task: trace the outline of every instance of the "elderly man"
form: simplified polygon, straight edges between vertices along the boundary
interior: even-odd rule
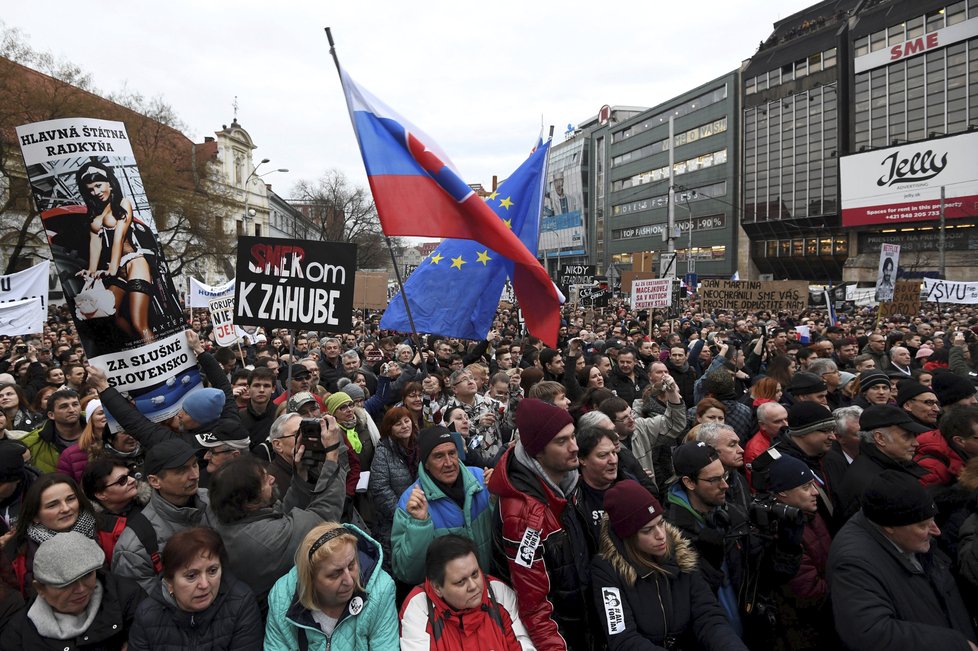
[[[949,570],[950,560],[931,543],[931,537],[941,535],[934,519],[938,509],[929,494],[907,473],[886,469],[871,480],[864,490],[862,509],[839,532],[831,546],[828,562],[828,577],[837,634],[849,649],[885,649],[889,651],[918,651],[922,649],[955,649],[977,651],[976,638],[968,611]]]
[[[904,378],[910,378],[912,371],[911,367],[913,360],[911,353],[906,347],[900,346],[893,346],[889,352],[890,362],[888,366],[884,367],[884,371],[887,373],[895,372]]]
[[[820,358],[812,360],[807,371],[819,377],[826,384],[826,405],[832,410],[848,405],[848,398],[844,395],[840,389],[842,378],[838,366],[834,360],[827,358]]]
[[[826,383],[819,376],[809,372],[799,371],[794,374],[785,394],[790,395],[790,404],[808,402],[816,403],[823,406],[828,407],[827,391],[828,389]]]
[[[747,478],[750,482],[750,465],[759,455],[770,447],[783,430],[787,429],[788,425],[787,409],[781,404],[774,402],[766,402],[757,407],[758,430],[749,440],[744,449],[744,462],[747,468]]]
[[[899,471],[919,480],[926,472],[912,460],[919,445],[915,436],[928,431],[928,427],[915,421],[904,411],[892,405],[870,406],[860,415],[860,454],[848,469],[842,485],[838,489],[843,515],[846,519],[859,511],[863,493],[874,478],[885,470]]]
[[[696,436],[696,440],[707,444],[715,449],[728,475],[727,483],[728,485],[726,502],[729,508],[741,509],[745,517],[751,500],[751,492],[748,487],[744,474],[744,451],[739,442],[739,438],[735,430],[725,423],[708,422],[701,425]]]

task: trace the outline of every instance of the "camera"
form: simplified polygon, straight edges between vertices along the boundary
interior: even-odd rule
[[[24,344],[19,344],[15,347],[15,351],[17,355],[18,354],[22,355],[27,353],[28,351],[28,346]]]
[[[749,506],[748,513],[751,522],[760,529],[771,529],[777,522],[789,525],[804,525],[804,513],[799,509],[779,502],[769,497],[758,497],[753,500]]]
[[[325,448],[322,443],[320,419],[316,418],[302,418],[300,422],[299,434],[301,442],[305,447],[307,452],[311,451],[323,453]]]

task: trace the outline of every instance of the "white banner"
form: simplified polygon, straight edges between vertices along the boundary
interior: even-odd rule
[[[900,253],[900,246],[892,244],[882,244],[881,249],[876,285],[875,300],[879,302],[887,302],[893,300],[894,291]]]
[[[221,347],[228,347],[234,345],[238,339],[236,330],[233,324],[234,304],[233,296],[210,301],[209,308],[213,330],[214,341]]]
[[[226,283],[214,286],[210,286],[191,277],[190,280],[190,291],[188,299],[189,307],[194,308],[202,308],[207,309],[210,305],[210,301],[233,296],[235,279],[233,278]]]
[[[657,279],[633,280],[631,288],[631,300],[633,309],[644,309],[670,306],[672,299],[672,286],[673,278],[661,278]]]
[[[50,261],[44,261],[26,270],[11,274],[0,276],[0,304],[31,298],[39,298],[39,314],[42,321],[47,319],[48,297],[50,266]]]
[[[41,298],[35,297],[14,301],[7,301],[0,304],[0,336],[16,336],[43,332],[46,314],[41,308]]]
[[[853,285],[846,286],[846,301],[853,301],[858,307],[873,307],[878,304],[875,298],[876,289],[872,287],[860,288]]]
[[[978,282],[959,282],[928,278],[923,279],[924,300],[941,303],[968,304],[978,304]]]

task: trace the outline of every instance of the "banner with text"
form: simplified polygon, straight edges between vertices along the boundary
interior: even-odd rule
[[[36,297],[12,301],[6,301],[0,304],[0,336],[8,336],[13,337],[28,334],[43,333],[46,315],[41,309],[41,299]]]
[[[978,304],[978,282],[958,282],[924,277],[923,281],[925,300],[933,302],[963,304]]]
[[[194,353],[186,346],[182,309],[170,275],[126,128],[124,123],[87,118],[65,118],[16,127],[18,138],[35,202],[39,210],[65,296],[83,346],[92,365],[105,370],[111,385],[128,393],[147,417],[158,422],[176,415],[185,396],[202,385]],[[119,428],[109,414],[112,431]]]
[[[702,279],[699,291],[702,309],[708,311],[723,309],[737,311],[768,311],[774,313],[781,311],[798,312],[806,310],[808,306],[808,281],[736,281],[716,279]]]
[[[208,309],[211,301],[232,296],[234,292],[234,278],[223,284],[211,286],[191,277],[189,282],[190,288],[188,302],[189,308],[199,308]]]
[[[47,320],[48,314],[48,295],[50,267],[50,261],[44,261],[34,266],[22,271],[0,276],[0,304],[31,298],[39,298],[39,317],[42,322]]]
[[[672,305],[672,289],[673,277],[647,280],[636,280],[632,282],[631,301],[634,310],[664,307]]]
[[[356,266],[356,244],[299,240],[284,243],[279,237],[239,237],[235,284],[234,322],[239,325],[263,326],[267,328],[312,329],[324,332],[352,332]]]
[[[920,309],[921,280],[900,280],[896,282],[891,300],[880,304],[879,318],[888,318],[894,315],[912,316],[917,315]]]

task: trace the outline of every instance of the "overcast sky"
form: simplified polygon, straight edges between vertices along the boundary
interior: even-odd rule
[[[238,120],[256,142],[255,160],[272,159],[262,170],[286,167],[290,172],[265,177],[285,197],[299,179],[314,179],[330,168],[338,168],[363,185],[366,179],[323,28],[331,26],[341,62],[356,80],[439,142],[468,182],[490,185],[493,173],[503,178],[523,161],[542,122],[555,125],[556,143],[569,123],[577,124],[596,114],[602,104],[650,107],[739,67],[771,32],[773,23],[814,3],[809,0],[687,0],[683,2],[555,2],[539,0],[476,2],[251,1],[175,0],[164,2],[6,2],[2,18],[8,26],[21,29],[33,47],[68,58],[92,74],[97,87],[107,93],[127,86],[148,96],[162,96],[189,127],[188,136],[199,142],[232,120],[234,97],[238,97]]]

